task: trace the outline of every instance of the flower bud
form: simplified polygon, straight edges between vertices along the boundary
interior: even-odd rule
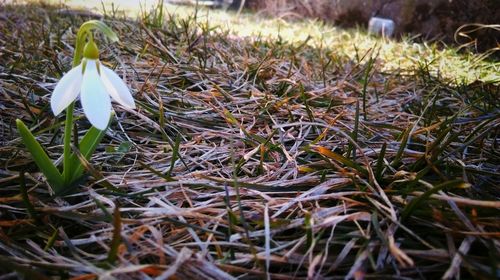
[[[92,40],[88,42],[87,42],[84,48],[83,53],[83,57],[89,59],[97,60],[99,57],[99,51],[97,46]]]

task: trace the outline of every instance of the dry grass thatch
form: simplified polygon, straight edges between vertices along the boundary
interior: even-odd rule
[[[382,62],[377,57],[377,48],[359,55],[356,62],[336,55],[334,51],[259,39],[234,38],[193,19],[167,18],[159,29],[147,17],[142,23],[106,17],[123,42],[105,48],[100,59],[126,77],[138,103],[138,109],[130,112],[116,106],[116,118],[99,149],[88,164],[88,175],[68,196],[53,198],[15,131],[14,119],[21,118],[30,126],[54,161],[61,157],[63,117],[54,118],[47,104],[56,81],[70,67],[76,28],[88,17],[50,7],[33,6],[3,6],[0,13],[0,163],[0,265],[1,279],[57,277],[79,279],[114,277],[121,279],[152,278],[231,279],[235,277],[284,279],[391,278],[493,278],[499,275],[500,224],[498,127],[499,88],[491,84],[452,85],[429,74],[424,63],[418,69],[389,73],[380,72]],[[77,124],[82,134],[89,126],[80,110]]]

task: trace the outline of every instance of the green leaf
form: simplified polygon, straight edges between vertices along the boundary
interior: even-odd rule
[[[431,189],[425,192],[420,196],[415,198],[406,206],[401,215],[401,219],[404,220],[409,217],[414,210],[421,204],[426,200],[427,200],[434,194],[444,189],[457,188],[466,188],[470,186],[469,184],[464,182],[460,179],[456,179],[454,180],[448,181],[435,186]]]
[[[387,146],[387,142],[384,142],[381,148],[380,152],[378,156],[376,167],[375,176],[376,180],[379,181],[381,180],[383,175],[384,161]]]
[[[402,156],[404,155],[404,151],[406,147],[413,127],[411,126],[409,126],[403,133],[399,148],[394,159],[393,160],[390,165],[393,167],[394,167],[398,166],[401,161]]]
[[[104,130],[100,130],[92,126],[87,132],[82,139],[79,144],[79,150],[86,160],[90,160],[89,159],[96,149],[98,145],[101,141],[105,134],[106,129]],[[83,175],[84,168],[80,161],[78,157],[73,153],[71,156],[71,166],[76,167],[71,174],[71,178],[70,182],[74,182]]]
[[[116,154],[123,155],[129,152],[132,146],[132,142],[128,141],[125,141],[121,143],[120,144],[118,147],[110,146],[106,146],[105,148],[105,152],[111,154]]]
[[[19,132],[26,147],[33,157],[36,164],[40,170],[45,176],[47,180],[53,189],[56,193],[61,190],[64,186],[64,180],[61,174],[40,145],[31,132],[21,120],[17,118],[16,123]]]
[[[180,155],[179,152],[179,148],[181,140],[181,138],[179,134],[178,134],[175,140],[175,142],[172,153],[172,157],[169,170],[168,171],[166,175],[166,176],[170,178],[175,165],[175,163]]]
[[[117,152],[117,148],[116,148],[113,146],[106,146],[105,148],[105,152],[108,153],[112,154]]]
[[[132,143],[128,141],[125,141],[121,143],[117,149],[116,152],[121,154],[125,154],[129,152],[131,147],[132,147]]]
[[[122,242],[121,232],[122,228],[122,222],[119,207],[117,204],[114,209],[113,216],[113,233],[110,248],[107,259],[109,263],[114,264],[118,257],[118,252],[119,246]]]
[[[120,162],[130,150],[133,144],[132,142],[128,141],[123,141],[118,147],[108,146],[105,147],[105,151],[106,153],[114,155],[114,158],[116,158],[115,164],[119,164],[117,163]]]
[[[321,155],[334,160],[341,163],[348,167],[352,168],[358,171],[363,174],[367,175],[368,173],[366,169],[357,163],[343,156],[332,151],[327,148],[320,146],[316,146],[312,148],[314,149],[313,150]]]

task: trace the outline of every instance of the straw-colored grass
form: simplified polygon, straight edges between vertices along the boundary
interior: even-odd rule
[[[115,106],[116,118],[88,167],[88,175],[67,196],[55,198],[21,142],[14,125],[16,117],[28,124],[54,160],[61,160],[63,117],[53,117],[48,103],[57,79],[70,68],[76,29],[89,15],[50,6],[3,6],[0,13],[0,163],[0,271],[3,277],[92,279],[110,277],[122,279],[208,279],[261,278],[283,279],[390,278],[402,279],[425,278],[496,278],[499,273],[500,226],[498,129],[499,89],[494,83],[447,78],[433,71],[435,64],[429,55],[456,51],[413,52],[415,63],[402,66],[388,57],[407,59],[406,42],[357,46],[347,44],[334,35],[322,44],[300,43],[262,37],[242,37],[214,26],[203,17],[144,14],[140,22],[107,15],[104,19],[120,35],[121,43],[102,47],[101,60],[125,77],[136,98],[138,109],[132,111]],[[449,54],[449,61],[479,61],[477,70],[488,74],[495,65],[472,55],[467,57]],[[88,127],[87,121],[79,109],[77,125],[81,135]],[[349,36],[375,40],[351,30]]]

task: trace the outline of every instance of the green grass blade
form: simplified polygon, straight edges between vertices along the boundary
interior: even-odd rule
[[[119,246],[122,242],[121,231],[122,227],[122,223],[121,218],[119,207],[120,206],[116,205],[113,214],[113,233],[109,252],[108,253],[108,257],[107,259],[109,263],[114,264],[118,257],[118,252]]]
[[[354,128],[351,134],[351,136],[354,142],[357,142],[358,137],[359,123],[359,117],[360,113],[359,100],[356,102],[356,106]],[[356,155],[357,151],[356,150],[356,146],[352,144],[354,143],[349,142],[348,148],[347,150],[346,157],[350,157],[349,156],[352,150],[352,159],[355,160],[356,160]]]
[[[401,139],[400,146],[397,152],[395,157],[391,163],[392,168],[393,167],[396,167],[400,163],[403,156],[404,155],[404,151],[407,145],[408,141],[410,137],[410,134],[412,130],[412,127],[410,126],[404,131]]]
[[[61,174],[40,145],[31,132],[21,120],[17,118],[16,124],[23,141],[28,150],[31,154],[36,164],[42,173],[46,176],[47,180],[55,192],[59,191],[60,189],[64,187],[64,180]]]
[[[387,146],[387,142],[384,142],[381,148],[377,161],[375,175],[375,177],[379,182],[382,178],[382,173],[384,166],[384,160]]]
[[[454,180],[448,181],[438,185],[422,194],[422,195],[414,199],[406,206],[401,215],[401,219],[404,220],[411,215],[411,214],[416,208],[419,205],[426,200],[430,198],[431,195],[436,193],[446,188],[463,188],[467,186],[467,183],[463,182],[463,180],[459,179]]]
[[[173,149],[172,153],[172,157],[169,170],[168,171],[166,175],[167,177],[171,177],[171,174],[174,168],[175,164],[175,163],[180,156],[179,152],[179,148],[181,140],[181,139],[180,135],[177,135]]]
[[[306,232],[306,248],[309,249],[313,244],[313,238],[314,238],[312,229],[313,225],[312,218],[310,212],[306,212],[305,214],[304,223],[304,228]]]
[[[357,163],[343,156],[332,151],[327,148],[321,146],[317,146],[313,148],[313,150],[321,155],[334,160],[346,166],[354,169],[363,174],[368,174],[368,171],[363,167]]]
[[[362,98],[363,114],[363,118],[366,122],[367,118],[367,93],[368,85],[370,78],[370,74],[374,66],[375,59],[372,55],[369,59],[367,64],[362,82],[363,87],[362,92]]]
[[[41,223],[41,222],[37,213],[34,207],[29,198],[28,191],[26,186],[25,179],[24,171],[21,171],[19,175],[20,183],[20,190],[22,199],[26,207],[26,209],[30,218],[35,220],[36,223]]]

